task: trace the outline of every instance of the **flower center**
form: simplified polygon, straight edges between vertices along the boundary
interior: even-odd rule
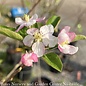
[[[61,45],[63,46],[69,44],[68,40],[64,41]]]
[[[26,15],[24,15],[24,19],[27,23],[29,20],[29,15],[24,14]]]
[[[34,35],[35,40],[38,41],[42,41],[42,35],[40,33],[36,32]]]

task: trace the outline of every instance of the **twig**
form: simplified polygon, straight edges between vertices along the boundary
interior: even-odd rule
[[[18,64],[16,64],[12,71],[8,74],[6,78],[2,80],[2,84],[6,83],[12,79],[17,73],[21,71],[22,67],[22,65],[20,61]]]
[[[41,0],[38,0],[33,6],[28,13],[29,15],[39,3]]]

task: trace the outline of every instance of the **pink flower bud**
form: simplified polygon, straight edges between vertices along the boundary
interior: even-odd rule
[[[21,58],[22,65],[23,64],[26,66],[33,66],[33,62],[38,62],[38,58],[36,54],[32,52],[33,53],[30,53],[26,52]]]

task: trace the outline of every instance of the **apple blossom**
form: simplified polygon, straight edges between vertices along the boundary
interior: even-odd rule
[[[53,36],[54,31],[54,27],[51,25],[45,25],[41,27],[40,30],[36,28],[32,28],[27,30],[28,35],[25,37],[23,41],[24,45],[28,46],[29,47],[33,46],[32,47],[32,51],[39,57],[43,56],[45,52],[45,46],[49,46],[50,48],[55,46],[57,43],[57,37]],[[36,41],[35,42],[35,43],[32,42]]]
[[[24,21],[23,19],[19,17],[15,18],[15,23],[19,25],[20,25],[18,29],[15,31],[17,32],[25,26],[27,27],[32,25],[36,23],[36,22],[40,22],[44,20],[45,18],[46,17],[40,18],[39,19],[37,14],[35,14],[30,18],[29,19],[29,15],[24,15]]]
[[[69,32],[70,28],[69,26],[65,26],[64,29],[62,29],[58,36],[58,48],[62,53],[67,54],[74,54],[78,51],[78,47],[75,47],[71,45],[68,44],[71,42],[72,42],[76,35],[74,32]]]
[[[27,52],[22,56],[21,60],[22,64],[24,64],[26,66],[32,66],[33,64],[33,62],[38,62],[38,58],[36,54],[32,52],[33,53],[29,53]]]

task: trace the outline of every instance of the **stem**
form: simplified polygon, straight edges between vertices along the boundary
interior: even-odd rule
[[[13,78],[17,73],[21,71],[22,67],[22,63],[20,62],[17,64],[16,64],[12,71],[8,74],[6,78],[2,80],[2,84],[6,83],[12,79],[13,79]]]
[[[29,15],[39,3],[41,0],[38,0],[33,6],[28,13]]]

